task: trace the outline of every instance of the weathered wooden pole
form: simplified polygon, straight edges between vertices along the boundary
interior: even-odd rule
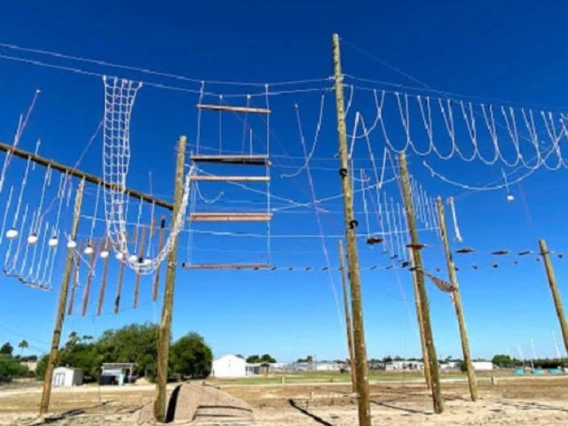
[[[341,239],[339,242],[339,247],[340,267],[342,282],[343,296],[345,316],[347,339],[349,357],[352,382],[352,389],[355,394],[356,392],[356,378],[355,363],[352,324],[348,298],[347,287],[348,284],[344,262],[344,251]]]
[[[416,267],[414,261],[414,253],[412,248],[408,248],[411,264],[411,269],[413,281],[413,285],[419,332],[420,336],[421,346],[424,368],[424,375],[427,386],[430,390],[432,387],[432,383],[429,359],[424,332],[424,324],[422,308],[420,301],[416,271]]]
[[[352,304],[354,349],[356,364],[356,378],[358,401],[359,426],[371,426],[367,357],[365,343],[364,327],[358,255],[356,240],[356,232],[357,222],[354,217],[352,185],[351,180],[351,175],[348,168],[349,164],[345,118],[343,87],[343,78],[340,55],[339,35],[333,34],[333,53],[335,88],[339,146],[340,166],[340,174],[342,182],[344,205],[344,214],[346,226],[347,257],[349,270],[348,275],[350,281]]]
[[[144,253],[146,234],[147,229],[145,225],[142,225],[141,240],[139,245],[138,260],[141,264],[144,259]],[[140,273],[136,273],[135,284],[135,289],[133,301],[133,308],[136,309],[138,304],[141,275]]]
[[[53,376],[54,370],[57,364],[58,352],[63,324],[65,315],[65,311],[71,279],[74,256],[74,250],[68,249],[59,300],[49,357],[44,377],[42,396],[40,406],[40,416],[48,413],[50,400]],[[84,186],[84,181],[81,181],[78,187],[75,200],[72,228],[70,234],[71,239],[76,240],[80,217]]]
[[[168,363],[171,334],[172,314],[174,298],[175,279],[177,256],[178,238],[176,235],[172,249],[168,255],[165,283],[164,299],[158,346],[157,375],[156,382],[157,396],[154,405],[154,417],[159,422],[165,422],[166,418],[166,411],[168,367]],[[185,136],[181,136],[178,143],[178,148],[175,177],[175,183],[174,202],[172,215],[174,221],[178,214],[182,201],[184,181],[184,171],[186,147],[187,140]]]
[[[109,263],[111,254],[110,249],[111,251],[111,246],[110,241],[106,241],[106,246],[102,246],[105,244],[105,239],[103,237],[101,241],[100,251],[105,250],[107,251],[107,256],[104,260],[104,264],[102,277],[100,290],[99,295],[97,311],[97,315],[101,315],[103,306],[106,287],[106,283],[108,272]]]
[[[153,283],[152,300],[155,301],[158,299],[159,286],[160,278],[160,273],[161,267],[158,267],[155,272]],[[158,252],[162,250],[164,242],[164,235],[166,223],[166,219],[163,215],[160,222],[160,227],[158,245]]]
[[[421,246],[418,236],[418,231],[416,225],[415,214],[410,181],[405,152],[400,152],[399,157],[400,172],[402,183],[402,193],[406,209],[408,226],[410,231],[411,243],[410,247],[413,251],[416,278],[422,311],[423,317],[423,326],[424,334],[430,367],[431,379],[431,387],[434,411],[439,414],[443,412],[444,408],[444,404],[441,391],[437,358],[430,318],[429,305],[425,284],[423,264],[421,254]]]
[[[566,321],[563,305],[560,293],[558,289],[554,271],[545,240],[539,240],[540,251],[543,258],[549,284],[553,298],[565,345],[565,348],[568,354],[568,327]]]
[[[441,236],[443,243],[445,254],[449,278],[451,284],[453,288],[452,294],[458,322],[465,368],[467,373],[470,393],[472,401],[477,401],[478,397],[476,376],[472,361],[467,330],[464,317],[460,291],[455,267],[452,254],[450,247],[445,218],[444,207],[441,197],[437,197],[437,210]]]

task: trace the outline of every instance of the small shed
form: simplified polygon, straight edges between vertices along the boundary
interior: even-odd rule
[[[472,365],[475,371],[489,371],[494,369],[493,363],[490,361],[474,361],[473,360]]]
[[[79,386],[83,384],[83,372],[78,369],[67,367],[57,367],[54,371],[52,383],[53,387],[64,387]]]
[[[213,361],[212,370],[212,377],[230,378],[247,377],[247,364],[244,359],[234,355],[226,355]]]
[[[139,365],[135,363],[103,363],[101,369],[101,374],[99,382],[100,384],[111,385],[117,385],[121,386],[127,383],[132,383],[134,380],[133,373],[134,369]]]

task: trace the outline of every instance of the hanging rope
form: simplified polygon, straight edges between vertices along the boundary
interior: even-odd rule
[[[462,243],[463,239],[460,231],[458,223],[456,210],[453,196],[448,198],[448,203],[450,207],[452,218],[453,225],[454,229],[454,235],[457,242]]]

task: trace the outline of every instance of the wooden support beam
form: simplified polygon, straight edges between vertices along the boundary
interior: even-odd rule
[[[217,181],[240,182],[266,182],[270,181],[270,176],[225,176],[203,175],[191,176],[191,180],[196,181]]]
[[[271,269],[274,267],[270,264],[193,264],[189,265],[185,263],[181,263],[183,268],[189,270],[236,270],[251,269],[255,270],[264,269]]]
[[[99,316],[102,314],[102,310],[104,299],[106,287],[106,283],[108,272],[109,263],[112,252],[110,252],[111,248],[110,239],[106,243],[106,247],[104,246],[105,242],[103,237],[100,244],[100,251],[105,250],[109,252],[108,256],[104,260],[103,273],[101,283],[98,302],[97,313]]]
[[[269,213],[232,213],[210,212],[195,212],[190,214],[189,221],[200,222],[263,222],[270,221],[273,215]]]
[[[139,246],[138,259],[139,263],[143,261],[145,245],[146,234],[147,228],[144,224],[142,226],[141,240]],[[133,303],[133,308],[136,309],[138,304],[141,274],[137,272],[135,280],[135,289]]]
[[[334,84],[335,90],[340,166],[341,183],[343,194],[344,216],[346,231],[346,237],[348,268],[348,276],[350,280],[353,322],[353,335],[355,350],[357,394],[359,426],[371,426],[371,419],[367,357],[365,339],[361,287],[360,270],[356,238],[356,221],[354,217],[353,198],[353,190],[349,168],[349,156],[348,152],[343,85],[343,75],[341,67],[339,36],[334,33],[333,41]]]
[[[82,179],[88,182],[103,186],[103,187],[111,189],[120,190],[121,188],[103,180],[99,177],[65,165],[43,157],[31,152],[0,142],[0,151],[2,151],[27,160],[28,159],[33,162],[63,173],[67,173],[72,176]],[[125,193],[134,198],[142,200],[151,203],[169,210],[173,210],[173,205],[170,203],[155,197],[142,193],[142,192],[126,188]]]
[[[154,419],[163,424],[166,420],[166,411],[168,368],[169,353],[171,337],[171,330],[174,299],[176,268],[179,235],[175,235],[172,246],[167,258],[167,264],[163,307],[159,335],[157,357],[156,398],[154,404]],[[172,213],[172,217],[177,217],[181,207],[183,195],[185,158],[187,139],[185,136],[181,136],[178,143],[175,175],[174,206]]]
[[[197,108],[206,110],[221,111],[243,113],[249,113],[270,114],[271,110],[266,108],[262,108],[244,107],[223,105],[207,104],[197,104]]]
[[[73,282],[71,288],[71,292],[68,309],[67,315],[70,316],[73,312],[75,296],[78,285],[80,265],[80,256],[77,252],[76,254],[73,249],[67,249],[74,253],[75,259],[75,263],[74,268],[75,266]],[[77,245],[76,250],[80,253],[82,245],[80,241]]]
[[[67,250],[65,266],[58,305],[58,309],[53,333],[50,351],[43,382],[43,387],[40,405],[40,415],[44,415],[48,412],[49,408],[54,370],[57,365],[57,361],[61,335],[65,314],[65,309],[71,280],[73,261],[74,261],[73,250]],[[84,182],[81,182],[76,193],[73,219],[70,236],[74,240],[76,239],[80,218],[84,186]]]
[[[568,329],[561,296],[558,288],[553,266],[549,256],[549,252],[545,240],[539,240],[540,255],[542,255],[547,276],[552,295],[564,342],[567,353],[568,353]]]
[[[350,366],[351,370],[352,388],[353,393],[357,393],[354,348],[351,316],[348,297],[348,281],[344,263],[345,255],[342,241],[340,239],[339,244],[340,272],[341,272],[344,308],[346,326],[347,342]]]
[[[425,246],[419,242],[419,236],[416,224],[415,211],[412,195],[412,191],[405,152],[400,152],[399,159],[402,193],[407,216],[407,220],[411,241],[411,243],[406,246],[413,250],[413,257],[419,297],[422,310],[423,324],[423,329],[431,375],[431,389],[434,412],[440,415],[444,410],[444,402],[442,397],[441,388],[439,377],[439,370],[435,346],[430,317],[430,312],[428,298],[424,278],[424,272],[421,249]]]
[[[158,253],[163,249],[165,234],[166,221],[166,217],[162,215],[158,240]],[[156,268],[153,284],[153,289],[152,298],[155,302],[158,298],[159,287],[160,277],[161,265]]]
[[[460,290],[455,266],[450,246],[446,224],[445,215],[442,199],[438,196],[437,201],[437,206],[438,220],[445,253],[446,261],[450,283],[453,288],[452,294],[458,323],[462,346],[462,350],[464,362],[467,374],[471,400],[474,402],[478,399],[477,383],[475,371],[473,366],[466,325],[464,316]]]
[[[233,164],[246,165],[256,165],[265,166],[270,165],[270,163],[268,155],[194,155],[190,157],[193,162],[208,163]]]
[[[87,276],[87,280],[83,295],[82,312],[82,316],[86,316],[88,306],[90,291],[92,280],[94,276],[94,265],[96,257],[98,253],[97,252],[96,246],[91,240],[87,244],[93,244],[93,253],[91,253],[89,261],[89,270]]]

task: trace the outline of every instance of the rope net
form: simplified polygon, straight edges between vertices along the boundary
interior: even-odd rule
[[[170,232],[164,245],[153,258],[145,258],[141,261],[134,246],[131,252],[128,246],[127,229],[127,211],[128,196],[126,192],[126,178],[128,173],[130,161],[130,124],[132,111],[138,90],[142,87],[141,83],[123,79],[103,77],[105,92],[105,101],[103,159],[103,176],[105,181],[110,183],[110,187],[104,187],[105,218],[108,236],[115,251],[127,266],[140,274],[151,274],[158,268],[172,248],[179,233],[183,229],[189,198],[191,177],[194,171],[194,167],[190,167],[184,178],[183,192],[181,204],[173,223]]]

